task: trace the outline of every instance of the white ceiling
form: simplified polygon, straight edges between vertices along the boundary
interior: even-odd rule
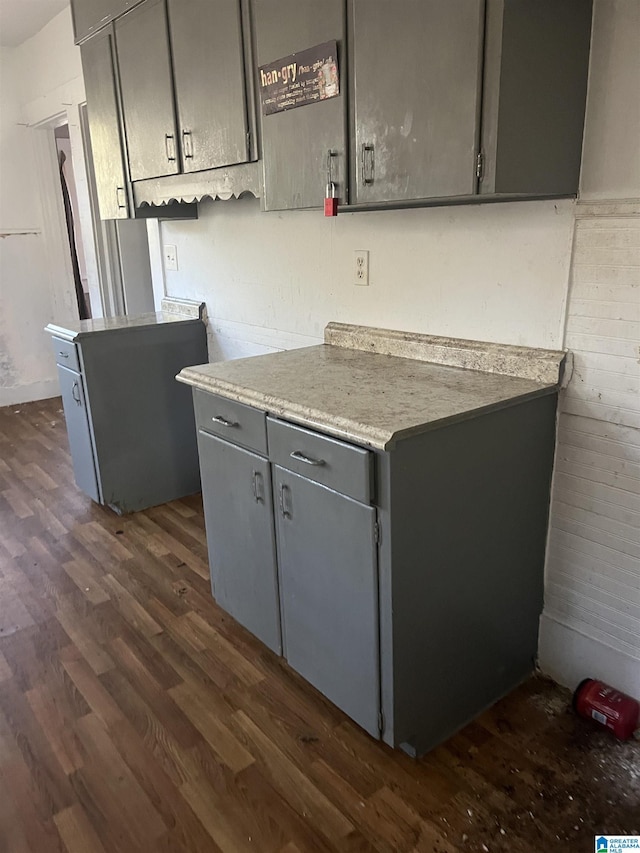
[[[15,47],[36,33],[56,15],[69,5],[69,0],[0,0],[0,46],[7,47]]]

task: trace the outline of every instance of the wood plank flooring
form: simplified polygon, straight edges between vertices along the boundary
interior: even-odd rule
[[[423,760],[415,761],[372,740],[218,608],[210,596],[202,507],[198,496],[122,518],[94,504],[75,487],[59,399],[0,409],[0,852],[5,853],[210,853],[341,851],[439,851],[508,851],[514,853],[593,850],[594,833],[640,833],[640,766],[637,743],[622,744],[572,714],[567,693],[543,678],[533,678]]]

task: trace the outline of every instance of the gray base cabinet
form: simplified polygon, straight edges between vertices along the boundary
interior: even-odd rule
[[[280,654],[282,650],[277,582],[270,464],[266,458],[211,435],[200,428],[198,434],[204,507],[213,595],[220,605],[273,651]]]
[[[79,488],[95,501],[99,502],[99,491],[94,458],[92,441],[82,377],[80,373],[58,365],[58,375],[75,479]]]
[[[291,666],[374,737],[417,756],[445,739],[525,678],[534,669],[543,596],[543,571],[555,436],[556,392],[397,439],[390,451],[375,451],[349,444],[196,388],[194,393],[214,594],[222,606],[259,637],[282,635],[282,652]]]
[[[200,320],[162,322],[152,313],[148,320],[127,318],[109,321],[86,321],[73,330],[49,325],[59,373],[61,391],[75,478],[78,486],[95,501],[109,506],[121,515],[199,492],[200,484],[195,425],[188,390],[175,383],[175,376],[185,366],[205,361],[207,356],[205,326]]]
[[[291,666],[374,737],[380,737],[379,708],[380,687],[378,641],[378,610],[376,510],[279,466],[275,466],[275,487],[279,502],[277,517],[277,540],[285,658]]]

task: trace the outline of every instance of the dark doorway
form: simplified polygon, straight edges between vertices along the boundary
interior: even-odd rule
[[[78,206],[78,202],[71,153],[68,123],[57,127],[54,132],[60,170],[60,178],[65,214],[78,310],[80,319],[87,319],[92,316],[85,261]]]

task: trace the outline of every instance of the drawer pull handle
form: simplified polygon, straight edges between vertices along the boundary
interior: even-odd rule
[[[374,184],[374,144],[364,143],[363,142],[361,150],[361,168],[362,182],[364,186],[368,186]]]
[[[262,474],[258,471],[253,471],[253,494],[256,502],[264,502],[264,492],[263,479]]]
[[[59,356],[60,356],[64,358],[69,358],[69,353],[68,353],[61,351],[59,352]]]
[[[78,382],[74,382],[72,386],[72,397],[78,406],[81,406],[81,402],[80,391]],[[76,398],[76,392],[77,391],[78,395]]]
[[[116,187],[116,197],[117,205],[118,209],[126,209],[127,207],[125,190],[124,187]]]
[[[297,460],[309,465],[318,467],[326,465],[326,461],[322,459],[315,459],[307,456],[300,451],[295,450],[290,454],[290,458]]]
[[[211,417],[212,422],[217,423],[226,427],[231,428],[235,428],[240,426],[238,422],[231,421],[219,415]]]
[[[291,506],[290,491],[289,487],[285,484],[281,484],[280,489],[280,509],[283,518],[288,519],[292,518]]]
[[[182,130],[183,142],[183,154],[186,159],[193,159],[194,155],[193,149],[193,145],[192,132],[188,130]]]
[[[165,149],[168,162],[175,162],[176,160],[175,139],[173,134],[165,134]]]

